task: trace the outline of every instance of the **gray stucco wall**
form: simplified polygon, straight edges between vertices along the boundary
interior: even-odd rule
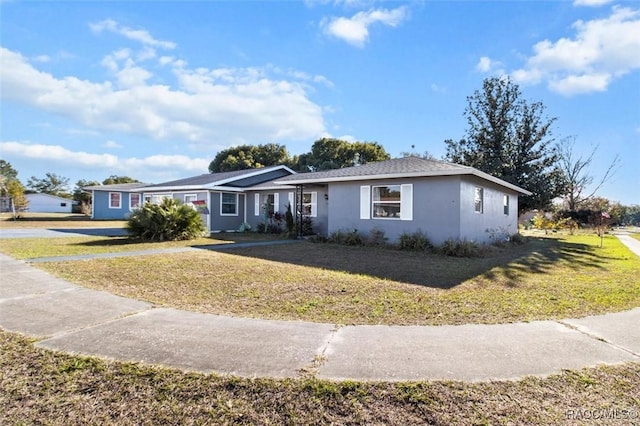
[[[518,193],[472,176],[465,176],[461,181],[460,191],[461,197],[460,209],[461,225],[461,234],[468,239],[480,242],[491,242],[492,230],[497,234],[505,233],[510,234],[517,232],[518,206]],[[483,212],[478,214],[475,210],[475,187],[482,187],[484,196],[483,205]],[[509,214],[504,214],[504,195],[509,195]]]
[[[211,192],[211,202],[209,208],[211,215],[211,231],[237,231],[242,223],[244,222],[244,209],[245,204],[244,199],[245,195],[240,193],[237,194],[238,199],[237,208],[237,215],[221,215],[221,192]]]
[[[328,233],[340,230],[351,230],[356,229],[365,235],[375,228],[383,229],[390,241],[394,241],[404,232],[414,232],[421,229],[433,243],[438,244],[449,238],[460,238],[460,176],[440,177],[384,180],[334,183],[329,184]],[[364,185],[376,186],[381,185],[398,185],[413,183],[413,220],[408,220],[375,218],[367,219],[360,219],[360,187]]]

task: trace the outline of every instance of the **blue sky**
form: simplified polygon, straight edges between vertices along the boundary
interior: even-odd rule
[[[0,157],[13,165],[24,184],[32,176],[43,178],[48,171],[69,178],[72,185],[79,179],[102,181],[110,175],[123,175],[154,183],[204,173],[218,151],[238,144],[281,143],[293,154],[307,153],[315,139],[325,136],[380,142],[393,157],[414,147],[439,157],[445,154],[444,140],[463,138],[467,125],[463,116],[467,96],[481,88],[484,77],[507,75],[518,83],[525,99],[544,103],[548,117],[558,117],[552,129],[556,141],[575,135],[577,152],[586,155],[599,146],[591,171],[597,178],[618,153],[623,160],[614,178],[602,188],[599,194],[626,204],[640,204],[640,4],[635,1],[621,2],[602,0],[556,1],[438,1],[382,2],[370,1],[134,2],[39,2],[0,0],[0,91],[1,104]]]

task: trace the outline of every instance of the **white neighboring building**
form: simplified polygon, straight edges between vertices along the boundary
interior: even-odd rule
[[[33,194],[25,194],[28,204],[27,211],[34,213],[72,213],[72,206],[75,202],[71,199],[59,197],[47,194],[37,193]]]

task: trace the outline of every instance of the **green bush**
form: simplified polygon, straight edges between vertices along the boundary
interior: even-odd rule
[[[443,244],[438,247],[437,251],[442,255],[456,257],[483,257],[485,253],[482,249],[476,242],[463,239],[448,239]]]
[[[398,247],[400,250],[419,251],[424,251],[431,247],[432,247],[430,242],[428,238],[424,232],[420,230],[411,233],[403,232],[400,236],[398,242]]]
[[[155,204],[147,203],[143,206],[133,211],[127,221],[126,227],[130,237],[151,241],[187,240],[196,238],[201,236],[206,232],[206,228],[198,212],[190,206],[185,205],[174,199],[166,198],[159,204]]]
[[[369,235],[365,242],[367,246],[382,247],[386,247],[388,238],[385,235],[385,231],[377,227],[370,230]]]

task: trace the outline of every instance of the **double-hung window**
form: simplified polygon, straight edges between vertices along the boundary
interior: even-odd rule
[[[360,219],[380,219],[413,220],[413,184],[360,186]]]
[[[137,193],[130,193],[129,196],[129,206],[130,210],[140,207],[140,204],[141,194]]]
[[[221,201],[220,214],[224,216],[237,216],[238,212],[237,208],[238,196],[236,193],[221,193]]]
[[[503,200],[503,211],[505,215],[509,215],[509,195],[504,195]]]
[[[400,218],[401,206],[401,185],[390,185],[388,186],[376,186],[372,187],[372,210],[374,218]]]
[[[306,192],[302,194],[302,214],[306,216],[313,217],[317,217],[317,192]]]
[[[121,202],[122,194],[119,192],[110,192],[109,195],[109,208],[117,209],[121,208]]]

